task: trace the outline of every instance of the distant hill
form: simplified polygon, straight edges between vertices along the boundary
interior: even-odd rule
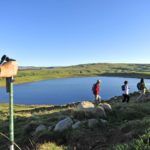
[[[19,69],[22,70],[31,70],[29,69],[34,70],[34,69],[36,70],[47,69],[62,68],[66,68],[70,69],[74,68],[75,70],[75,68],[82,69],[96,69],[96,67],[99,71],[100,67],[102,71],[106,71],[110,70],[109,71],[111,70],[109,69],[116,70],[116,72],[122,72],[124,70],[129,71],[127,70],[132,71],[136,71],[134,70],[139,71],[150,72],[150,64],[133,64],[117,63],[91,63],[87,64],[82,64],[67,66],[52,66],[46,67],[30,66],[19,66]]]
[[[98,76],[115,76],[122,77],[139,78],[143,77],[144,78],[150,78],[150,64],[126,64],[116,63],[112,64],[108,63],[93,63],[91,64],[82,64],[70,66],[61,66],[63,67],[57,66],[45,67],[25,66],[20,66],[19,69],[18,75],[17,75],[15,83],[24,83],[37,81],[44,80],[59,78],[75,77],[79,77]],[[0,82],[2,86],[5,85],[5,81],[4,80]]]
[[[34,70],[47,69],[52,69],[56,67],[42,67],[28,66],[19,66],[19,70]]]

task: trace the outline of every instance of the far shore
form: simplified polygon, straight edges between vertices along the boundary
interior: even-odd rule
[[[86,77],[95,77],[99,76],[112,77],[117,77],[136,78],[141,78],[150,79],[150,65],[148,64],[115,64],[101,63],[97,63],[95,64],[82,64],[74,66],[60,67],[37,68],[23,69],[19,69],[17,76],[14,78],[16,79],[14,83],[15,84],[21,84],[35,82],[45,80],[57,79],[64,78]],[[0,79],[0,86],[5,86],[5,79]]]
[[[19,84],[23,84],[36,82],[40,81],[51,80],[56,79],[69,78],[73,78],[88,77],[101,77],[99,76],[108,77],[116,77],[131,78],[141,78],[150,79],[150,75],[141,74],[135,73],[131,74],[133,73],[103,73],[105,74],[93,75],[82,75],[70,76],[66,76],[65,78],[65,76],[45,78],[45,77],[37,79],[31,78],[32,79],[27,78],[27,80],[23,79],[25,80],[20,80],[20,78],[19,77],[15,77],[15,79],[14,84],[18,85]],[[0,87],[5,87],[5,79],[2,79],[1,82]]]

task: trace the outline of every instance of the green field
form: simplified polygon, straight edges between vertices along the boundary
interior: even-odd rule
[[[146,78],[150,78],[150,65],[148,64],[114,64],[101,63],[97,64],[85,64],[73,66],[63,67],[45,68],[31,69],[19,70],[17,77],[14,79],[16,79],[15,83],[17,84],[31,82],[42,80],[52,79],[57,78],[76,77],[91,76],[114,76],[131,77],[135,77],[139,78],[142,77]],[[5,82],[2,78],[1,81],[1,86],[4,86]]]

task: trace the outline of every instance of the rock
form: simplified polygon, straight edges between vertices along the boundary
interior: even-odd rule
[[[129,132],[125,134],[124,133],[124,138],[128,140],[132,140],[135,134],[135,131],[131,131]]]
[[[103,119],[100,119],[101,123],[106,124],[107,124],[108,121]]]
[[[98,120],[96,119],[89,119],[88,122],[88,127],[91,128],[95,127],[98,123]]]
[[[88,101],[84,101],[82,102],[77,105],[77,109],[81,111],[93,111],[94,107],[95,107],[93,103]]]
[[[98,106],[95,110],[95,114],[99,117],[106,117],[106,114],[104,108],[102,106]]]
[[[40,125],[36,128],[35,133],[36,133],[46,130],[46,126],[44,125]]]
[[[81,124],[87,124],[88,121],[87,120],[83,120],[82,122],[81,120]]]
[[[112,109],[111,105],[107,103],[103,103],[102,106],[106,112],[111,112],[112,110]]]
[[[76,122],[76,123],[72,125],[72,128],[75,129],[79,128],[81,124],[81,121],[80,121]]]
[[[48,131],[52,131],[53,130],[53,126],[49,126],[48,129]]]
[[[116,96],[114,96],[114,100],[117,100],[118,97]]]
[[[60,131],[60,132],[71,127],[73,123],[72,119],[69,117],[66,118],[62,120],[57,123],[54,129],[54,131]]]
[[[103,105],[101,105],[101,104],[96,107],[95,108],[94,104],[88,101],[85,101],[81,102],[79,105],[78,103],[77,109],[81,111],[90,112],[91,112],[97,117],[106,117],[106,115],[105,111],[103,107]],[[108,107],[107,105],[106,107]]]

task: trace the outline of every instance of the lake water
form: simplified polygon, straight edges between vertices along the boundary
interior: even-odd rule
[[[129,81],[130,92],[137,91],[137,87],[136,86],[140,79],[132,78],[111,77],[83,77],[79,78],[68,78],[49,80],[36,82],[18,85],[14,85],[14,100],[15,104],[53,104],[57,105],[86,100],[93,100],[94,98],[91,89],[94,82],[99,78],[102,82],[100,96],[101,94],[102,99],[107,100],[112,97],[114,96],[118,96],[122,94],[121,87],[121,86],[125,80]],[[7,103],[9,98],[5,88],[0,88],[0,103]],[[150,84],[150,80],[145,80],[145,82],[149,90]]]

